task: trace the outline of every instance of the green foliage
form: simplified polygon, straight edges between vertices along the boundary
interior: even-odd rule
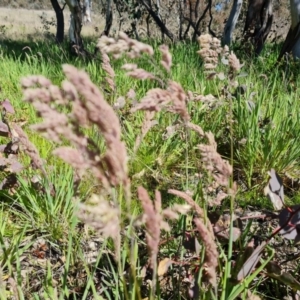
[[[125,221],[131,215],[131,223],[125,224],[124,242],[119,261],[115,262],[113,254],[114,248],[111,239],[96,241],[97,235],[78,220],[77,215],[78,203],[84,203],[92,193],[98,193],[101,189],[92,174],[84,178],[79,187],[74,191],[74,174],[72,169],[51,154],[56,145],[32,132],[29,126],[40,121],[31,105],[22,101],[20,79],[29,74],[42,74],[59,86],[64,78],[60,65],[67,62],[86,71],[111,105],[133,87],[139,100],[150,89],[158,86],[157,82],[136,80],[126,76],[121,66],[132,61],[124,57],[118,61],[110,61],[116,73],[116,88],[114,92],[108,91],[104,81],[105,73],[100,66],[100,60],[84,61],[71,57],[60,47],[46,43],[19,43],[6,41],[0,60],[1,75],[0,79],[1,99],[9,98],[17,113],[10,118],[11,122],[23,123],[31,141],[35,144],[45,162],[47,177],[41,177],[35,186],[30,179],[38,172],[31,167],[29,158],[21,153],[20,160],[26,168],[18,177],[19,184],[15,190],[2,192],[3,200],[0,205],[0,240],[1,248],[0,261],[3,279],[12,278],[16,284],[16,289],[0,286],[2,299],[10,299],[10,293],[18,291],[20,299],[93,299],[141,299],[149,296],[150,290],[142,273],[147,271],[147,252],[144,235],[136,232],[133,224],[142,208],[134,193],[131,207],[125,207],[123,190],[112,189],[110,198],[121,207]],[[273,67],[274,56],[267,51],[261,60],[246,61],[243,68],[244,76],[236,77],[237,85],[231,85],[232,81],[228,78],[207,80],[202,61],[196,53],[198,46],[193,44],[179,44],[170,47],[173,59],[172,74],[164,74],[164,80],[170,79],[180,82],[185,91],[195,92],[196,96],[212,94],[215,98],[215,103],[191,100],[187,104],[193,123],[214,134],[218,147],[218,151],[225,159],[233,161],[234,177],[240,188],[235,200],[231,198],[223,202],[223,206],[214,209],[225,210],[228,202],[233,215],[234,205],[266,206],[266,201],[262,194],[262,188],[266,185],[266,173],[273,167],[284,179],[299,176],[299,133],[300,127],[297,76],[292,72],[298,62],[290,62],[291,73],[285,74],[283,66]],[[129,103],[117,111],[122,129],[122,137],[129,155],[128,163],[133,194],[139,185],[143,185],[152,197],[155,189],[161,190],[163,197],[163,208],[180,201],[167,193],[167,189],[190,190],[206,213],[211,210],[205,187],[212,180],[203,166],[197,145],[205,139],[181,126],[178,116],[162,111],[155,115],[155,124],[142,140],[139,149],[135,149],[136,138],[140,134],[145,116],[144,112],[131,113]],[[201,288],[199,292],[201,299],[235,299],[239,296],[246,300],[248,290],[261,292],[254,279],[262,280],[261,274],[275,255],[273,247],[267,248],[267,256],[260,260],[260,266],[238,283],[230,273],[237,275],[239,271],[232,263],[232,255],[240,256],[235,260],[245,262],[244,255],[252,237],[250,227],[236,243],[233,239],[233,221],[229,226],[229,238],[226,245],[217,245],[220,252],[218,285],[221,291],[210,287],[203,288],[205,269],[205,250],[203,246],[192,261],[187,263],[184,256],[190,252],[182,246],[189,216],[173,222],[171,233],[162,236],[168,241],[160,246],[159,261],[166,257],[178,262],[170,267],[174,295],[178,296],[187,290],[186,284],[175,279],[184,268],[180,263],[187,264],[193,275],[199,274],[197,286]],[[24,253],[36,251],[32,244],[41,236],[49,250],[34,253],[41,256],[60,248],[57,260],[63,260],[60,268],[55,268],[55,263],[50,258],[39,268],[42,272],[39,288],[35,291],[29,278],[25,290],[21,291]],[[152,61],[143,56],[139,61],[139,66],[150,72],[161,75],[155,64],[160,58],[157,53]],[[86,130],[87,134],[100,149],[106,149],[103,139],[96,126]],[[157,282],[158,299],[170,296],[161,279]],[[88,263],[87,255],[96,252],[93,263]],[[299,195],[296,189],[290,196],[298,202]],[[237,86],[246,86],[245,92],[239,94]],[[226,72],[226,66],[220,65],[218,71]],[[94,251],[86,248],[91,244],[96,244]],[[293,283],[284,282],[286,286],[295,287]],[[170,133],[166,132],[168,127],[174,130]],[[293,82],[295,87],[292,91],[290,86]],[[94,46],[91,41],[87,48]]]

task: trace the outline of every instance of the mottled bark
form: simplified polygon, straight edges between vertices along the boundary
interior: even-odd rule
[[[91,11],[92,1],[90,0],[84,0],[83,3],[83,21],[84,23],[88,23],[92,22],[91,15]]]
[[[70,10],[71,14],[70,21],[69,36],[71,47],[71,52],[77,55],[85,55],[86,53],[85,49],[84,48],[83,41],[81,36],[81,32],[83,20],[83,12],[80,4],[80,0],[66,0],[66,2]]]
[[[243,4],[243,0],[234,0],[234,2],[231,10],[230,15],[224,29],[223,38],[222,37],[223,44],[230,45],[232,40],[233,32],[236,26],[238,18],[240,14],[242,5]]]

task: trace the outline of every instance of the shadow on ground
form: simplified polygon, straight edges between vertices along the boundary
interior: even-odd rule
[[[28,57],[42,57],[42,56],[48,60],[55,60],[67,62],[74,62],[78,57],[71,53],[69,44],[65,36],[65,41],[61,44],[56,44],[54,36],[46,37],[41,35],[39,38],[30,36],[25,40],[14,40],[10,38],[4,38],[0,39],[0,52],[1,56],[17,60],[28,60]],[[86,50],[90,52],[90,53],[94,53],[95,48],[97,45],[98,37],[85,37],[84,42]]]

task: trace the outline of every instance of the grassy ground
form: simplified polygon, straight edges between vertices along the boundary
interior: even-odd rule
[[[115,73],[115,90],[111,91],[104,78],[107,76],[99,59],[85,61],[69,56],[64,47],[59,47],[47,41],[24,42],[16,40],[2,40],[0,63],[0,99],[10,99],[16,114],[8,116],[9,123],[22,125],[30,140],[38,149],[48,175],[45,177],[30,164],[30,159],[21,146],[18,158],[26,168],[18,176],[18,185],[3,191],[0,206],[0,242],[2,250],[0,254],[1,277],[0,282],[0,299],[144,299],[148,296],[158,271],[157,299],[186,299],[191,290],[202,299],[236,299],[238,295],[243,299],[253,299],[250,291],[264,299],[280,299],[298,290],[298,262],[283,269],[291,271],[295,281],[278,281],[273,271],[260,271],[274,255],[279,263],[288,251],[295,252],[299,249],[289,244],[287,252],[272,245],[261,259],[261,268],[239,281],[234,281],[236,256],[245,253],[252,238],[257,242],[257,236],[266,237],[271,232],[273,224],[269,222],[254,226],[244,223],[243,234],[238,242],[233,243],[232,236],[224,242],[217,243],[218,254],[217,285],[212,285],[206,269],[207,258],[205,248],[187,244],[181,232],[186,231],[193,212],[171,222],[171,233],[163,233],[158,247],[158,269],[153,272],[149,265],[144,227],[132,225],[135,219],[143,210],[143,200],[137,194],[137,188],[142,185],[153,199],[155,190],[161,191],[163,209],[185,201],[167,192],[171,189],[188,192],[206,213],[217,210],[221,216],[230,208],[235,211],[241,209],[261,212],[264,208],[273,211],[271,202],[264,196],[263,190],[268,180],[268,171],[273,167],[284,180],[287,204],[299,204],[299,188],[298,184],[300,159],[299,77],[297,73],[298,62],[275,66],[278,49],[268,46],[259,59],[250,58],[244,49],[236,49],[236,53],[244,65],[239,73],[232,75],[227,65],[219,64],[216,71],[225,75],[210,81],[206,78],[198,44],[173,45],[170,50],[173,59],[171,73],[167,73],[159,64],[160,58],[158,45],[154,43],[155,55],[150,59],[145,55],[136,60],[139,66],[159,77],[161,81],[131,79],[121,67],[133,59],[110,60]],[[58,144],[32,131],[30,125],[41,122],[32,104],[24,102],[20,79],[31,74],[43,75],[60,87],[65,77],[61,68],[66,62],[86,71],[110,105],[115,106],[123,101],[120,97],[125,97],[125,106],[115,110],[128,156],[128,175],[131,180],[131,201],[129,207],[124,188],[118,185],[103,192],[102,182],[91,172],[80,180],[76,189],[73,169],[51,153]],[[163,110],[155,114],[152,125],[141,141],[139,148],[135,149],[136,140],[146,126],[144,112],[131,112],[132,102],[126,94],[133,88],[138,102],[151,89],[167,85],[167,79],[179,82],[186,92],[191,91],[195,97],[186,103],[192,123],[199,125],[205,132],[212,132],[217,143],[217,149],[223,158],[233,164],[232,180],[236,181],[238,188],[236,197],[226,197],[221,204],[213,205],[221,189],[227,193],[228,186],[216,185],[215,172],[211,173],[199,151],[198,144],[208,144],[207,139],[186,128],[178,114]],[[80,211],[79,203],[87,203],[93,193],[113,204],[110,209],[120,207],[121,229],[118,233],[122,246],[119,259],[115,259],[117,244],[109,230],[108,238],[103,238],[103,220],[111,221],[100,200],[94,199],[104,211],[98,211],[98,218],[95,223],[88,219],[86,224],[78,216]],[[103,153],[107,146],[96,124],[83,130],[94,142],[93,147]],[[41,178],[37,187],[30,182],[37,173]],[[93,49],[97,42],[91,39],[86,42],[87,48]],[[70,108],[66,105],[58,108],[59,112],[70,113]],[[197,284],[198,290],[190,287],[194,278]],[[9,171],[4,169],[1,178],[7,178]],[[7,143],[9,138],[1,136],[1,144]],[[94,230],[87,225],[92,223],[98,230]],[[54,128],[57,120],[52,118]]]

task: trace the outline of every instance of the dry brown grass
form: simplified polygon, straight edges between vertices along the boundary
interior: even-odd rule
[[[30,36],[37,38],[41,37],[45,31],[40,17],[43,15],[45,16],[46,20],[51,21],[53,18],[55,21],[55,15],[54,11],[50,10],[33,10],[23,9],[1,8],[0,11],[0,26],[5,26],[3,31],[7,37],[15,40],[26,39]],[[92,24],[84,24],[82,31],[83,36],[93,36],[98,35],[95,29],[96,25],[99,29],[99,33],[103,30],[105,23],[104,18],[99,14],[92,13]],[[69,18],[70,14],[67,8],[64,12],[65,18],[65,33],[68,34],[69,22]],[[56,29],[55,30],[55,26],[50,26],[50,32],[54,34]]]
[[[50,9],[52,8],[51,3],[49,0],[7,0],[0,0],[0,6],[3,7],[11,8],[16,9],[22,8],[31,9]]]

